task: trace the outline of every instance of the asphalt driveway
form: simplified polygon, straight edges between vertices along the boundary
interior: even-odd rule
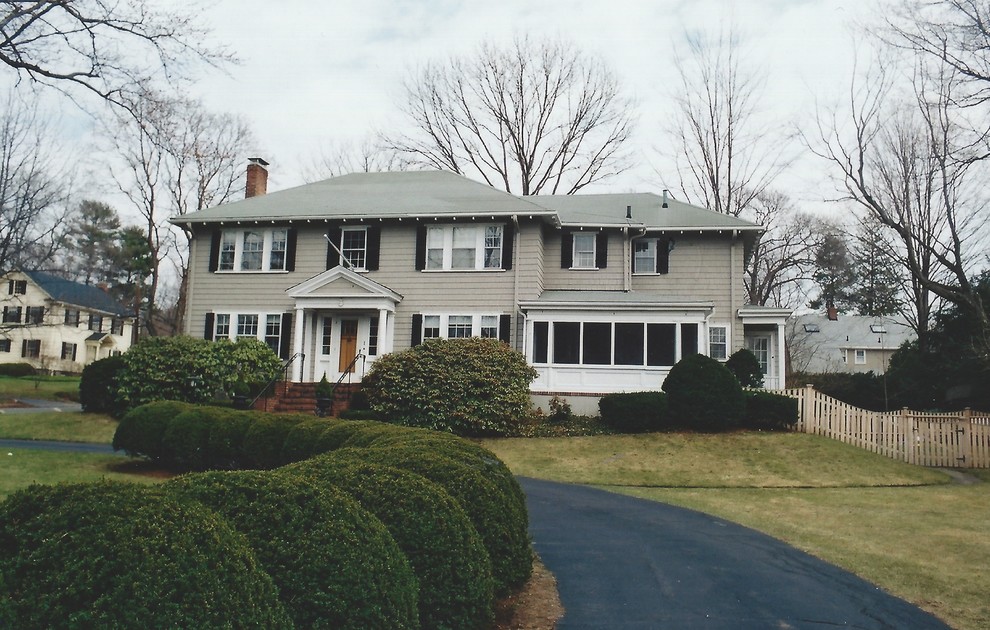
[[[531,533],[537,553],[556,578],[565,614],[557,628],[607,630],[704,629],[802,629],[837,628],[888,629],[944,629],[949,627],[922,610],[849,573],[758,532],[693,511],[580,486],[528,479],[519,479],[527,496]]]

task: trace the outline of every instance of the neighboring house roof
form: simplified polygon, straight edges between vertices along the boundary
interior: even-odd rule
[[[97,287],[68,280],[48,273],[35,271],[23,271],[26,275],[55,301],[92,310],[125,316],[130,315],[128,309],[115,300],[103,290]]]
[[[839,315],[837,320],[830,320],[826,315],[810,313],[791,317],[788,322],[788,335],[794,368],[799,371],[828,371],[834,369],[840,350],[897,350],[904,342],[916,339],[916,334],[902,317],[897,316],[885,317],[874,317],[850,315]]]
[[[434,217],[539,216],[557,225],[606,227],[617,226],[639,229],[704,231],[734,229],[746,231],[761,231],[761,227],[747,221],[670,199],[665,209],[661,197],[651,193],[516,196],[453,173],[444,171],[407,171],[379,173],[354,173],[234,202],[172,218],[172,222],[183,224],[235,221],[322,220],[430,218]],[[627,218],[627,207],[631,210],[632,218]]]

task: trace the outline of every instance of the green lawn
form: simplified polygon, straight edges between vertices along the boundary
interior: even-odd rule
[[[153,478],[118,472],[114,469],[134,460],[118,456],[80,453],[62,453],[25,449],[4,449],[0,454],[0,500],[17,490],[28,487],[33,484],[47,484],[86,482],[110,479],[153,483]]]
[[[49,376],[17,377],[0,376],[0,402],[26,398],[49,400],[79,400],[79,377]]]
[[[117,426],[117,421],[106,415],[98,414],[47,412],[33,412],[21,414],[0,414],[0,438],[13,439],[50,440],[110,444]]]
[[[656,434],[575,438],[486,440],[484,444],[498,454],[515,473],[533,477],[602,486],[607,489],[699,510],[757,529],[851,571],[939,616],[955,628],[976,630],[990,627],[990,483],[990,471],[970,471],[985,482],[969,486],[951,485],[947,476],[938,471],[907,465],[823,438],[801,434],[740,433],[724,435]]]

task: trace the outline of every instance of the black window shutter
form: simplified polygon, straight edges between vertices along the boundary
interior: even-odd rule
[[[13,294],[14,292],[14,282],[13,280],[9,280],[8,285],[8,294]]]
[[[22,352],[21,356],[26,358],[27,354],[27,340],[25,339],[23,340],[22,341]]]
[[[328,238],[326,266],[327,270],[340,266],[340,261],[341,257],[338,252],[341,242],[341,230],[339,226],[333,225],[328,230],[327,234]]]
[[[291,355],[289,344],[292,332],[292,318],[293,316],[291,312],[287,312],[282,315],[281,328],[280,351],[280,358],[284,360],[288,359]]]
[[[667,274],[669,271],[669,258],[672,241],[668,239],[658,239],[657,246],[656,273],[661,274]]]
[[[508,222],[503,226],[502,245],[502,269],[509,270],[512,268],[512,263],[514,240],[514,226],[512,222]]]
[[[569,268],[573,266],[573,233],[567,232],[562,234],[561,249],[561,268]]]
[[[509,344],[511,340],[511,315],[507,314],[501,314],[499,321],[499,339],[505,343]]]
[[[286,271],[295,271],[295,261],[297,246],[298,230],[295,228],[289,228],[287,232],[286,257]]]
[[[71,361],[75,362],[77,358],[77,348],[78,350],[77,344],[72,344],[72,356]]]
[[[596,236],[596,267],[599,269],[603,269],[607,267],[608,249],[608,235],[606,231],[601,231]]]
[[[417,227],[416,242],[416,251],[415,270],[424,270],[426,267],[426,244],[427,228],[424,224]]]
[[[214,334],[214,326],[215,314],[212,312],[207,312],[205,318],[204,339],[209,340],[213,340]]]
[[[209,261],[209,272],[216,272],[218,269],[222,232],[218,228],[212,231],[211,240],[211,245]]]
[[[420,314],[414,314],[412,318],[411,347],[414,347],[420,345],[422,341],[422,322],[423,316]]]
[[[369,271],[375,271],[379,269],[380,244],[381,236],[381,227],[378,225],[372,225],[368,227],[366,236],[367,242],[366,269]]]

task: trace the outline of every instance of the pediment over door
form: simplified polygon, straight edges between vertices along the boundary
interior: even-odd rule
[[[371,308],[392,310],[402,300],[402,296],[389,288],[368,278],[364,275],[347,268],[335,267],[290,288],[286,291],[287,295],[295,301],[298,307],[309,308]]]

